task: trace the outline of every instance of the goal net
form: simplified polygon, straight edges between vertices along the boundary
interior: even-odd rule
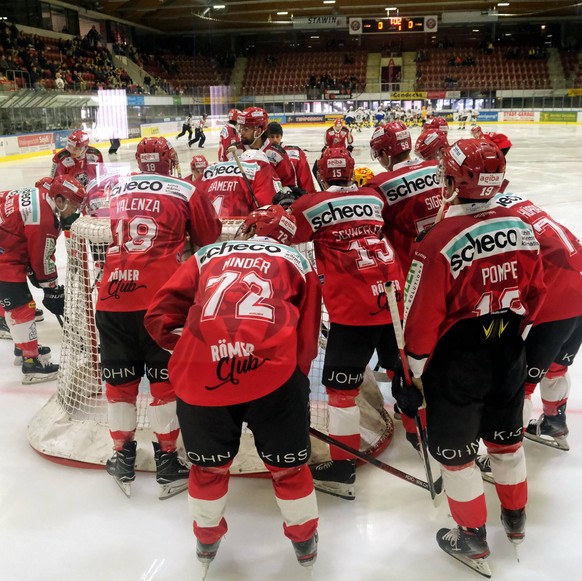
[[[28,438],[34,449],[51,459],[72,464],[104,465],[112,453],[112,442],[108,430],[105,388],[100,376],[99,343],[94,317],[97,288],[106,248],[112,240],[109,219],[83,216],[72,225],[65,288],[65,305],[63,335],[57,391],[31,421],[28,427]],[[376,455],[391,442],[394,424],[385,409],[382,395],[371,370],[367,369],[357,402],[361,413],[361,451]],[[313,363],[310,375],[311,387],[311,425],[321,431],[327,432],[327,397],[321,381],[326,342],[326,313],[324,312],[319,353]],[[148,421],[147,410],[150,400],[147,379],[141,382],[138,398],[138,428],[136,434],[138,448],[136,469],[155,471],[151,442],[155,440]],[[241,441],[241,447],[230,472],[237,474],[250,474],[264,472],[265,468],[256,451],[251,431],[245,428]],[[311,463],[318,463],[329,459],[329,446],[313,437]],[[240,224],[240,220],[224,220],[221,240],[232,240]],[[310,245],[301,245],[300,249],[313,263],[313,252]]]

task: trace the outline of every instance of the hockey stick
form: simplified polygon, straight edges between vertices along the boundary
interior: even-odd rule
[[[243,168],[238,154],[236,145],[231,145],[227,150],[227,152],[232,153],[234,159],[241,173],[246,185],[257,208],[261,207],[260,206],[257,200],[253,189]]]
[[[64,326],[63,317],[62,319],[61,315],[55,315],[57,320],[59,323],[61,328],[65,327]]]
[[[387,298],[397,344],[400,353],[405,381],[409,387],[413,385],[407,358],[404,347],[404,339],[403,330],[398,309],[396,297],[394,290],[393,283],[390,281],[385,284]],[[426,433],[423,427],[419,413],[414,417],[421,455],[424,466],[432,501],[436,508],[440,500],[438,497],[442,491],[442,477],[439,478],[436,486],[433,478],[428,453],[426,438]]]
[[[376,458],[339,441],[332,437],[321,432],[315,428],[311,427],[309,429],[310,434],[319,440],[343,450],[371,465],[375,466],[386,472],[422,488],[431,491],[428,483],[405,472],[391,466],[381,461]]]

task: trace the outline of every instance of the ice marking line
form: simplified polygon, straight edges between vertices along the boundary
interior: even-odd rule
[[[146,573],[140,577],[140,581],[151,581],[162,567],[165,563],[165,559],[160,559],[162,560],[155,559]]]

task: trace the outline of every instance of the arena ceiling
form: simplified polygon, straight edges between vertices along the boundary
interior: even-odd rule
[[[441,18],[444,13],[478,13],[490,21],[525,21],[553,20],[566,17],[582,18],[582,3],[569,0],[510,0],[506,3],[487,0],[472,0],[424,1],[406,0],[379,2],[368,0],[328,0],[303,0],[283,1],[261,0],[64,0],[69,3],[128,21],[167,32],[190,32],[214,30],[219,31],[231,30],[244,31],[253,30],[262,31],[291,30],[299,25],[293,23],[298,19],[310,17],[333,16],[378,18],[383,17],[437,15]]]

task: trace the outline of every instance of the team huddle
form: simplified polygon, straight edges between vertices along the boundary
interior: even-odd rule
[[[85,132],[73,131],[66,148],[54,156],[51,175],[32,186],[0,194],[0,337],[13,340],[25,384],[55,380],[59,366],[50,361],[50,348],[38,344],[35,319],[40,316],[27,283],[43,289],[43,307],[63,318],[65,298],[53,256],[60,230],[67,232],[80,214],[109,217],[113,243],[91,249],[100,268],[95,315],[113,451],[105,468],[128,497],[135,477],[138,388],[144,375],[150,386],[149,420],[156,439],[153,450],[161,499],[188,490],[198,560],[208,569],[227,530],[225,512],[231,465],[238,451],[244,422],[251,429],[258,454],[270,473],[284,528],[300,566],[312,567],[317,557],[319,517],[315,489],[350,501],[356,497],[356,462],[346,448],[360,449],[360,411],[356,402],[367,366],[375,353],[388,378],[409,443],[419,452],[425,444],[439,465],[451,515],[458,526],[437,531],[439,548],[483,575],[491,577],[483,479],[496,483],[505,535],[515,546],[525,539],[527,480],[522,436],[567,451],[568,370],[582,342],[582,246],[570,231],[521,194],[512,192],[505,175],[509,138],[473,127],[471,137],[449,144],[447,121],[430,116],[415,144],[403,121],[379,121],[370,138],[371,153],[383,169],[379,174],[354,166],[352,131],[338,119],[325,133],[325,147],[312,169],[301,147],[283,144],[283,128],[258,107],[231,111],[220,133],[217,163],[194,155],[189,176],[182,179],[177,152],[164,137],[142,139],[135,150],[138,172],[123,176],[107,166]],[[327,340],[322,381],[328,398],[328,435],[344,447],[330,446],[330,461],[310,466],[309,372],[323,332]],[[544,414],[531,422],[532,394],[539,383]],[[240,225],[234,240],[221,239],[222,221],[237,219]],[[396,313],[387,306],[386,282],[396,293]],[[294,245],[312,242],[315,256],[301,254]],[[187,462],[177,454],[180,434],[187,454]],[[396,340],[403,320],[404,348]],[[322,327],[322,307],[330,321]],[[488,455],[477,455],[481,441]]]

